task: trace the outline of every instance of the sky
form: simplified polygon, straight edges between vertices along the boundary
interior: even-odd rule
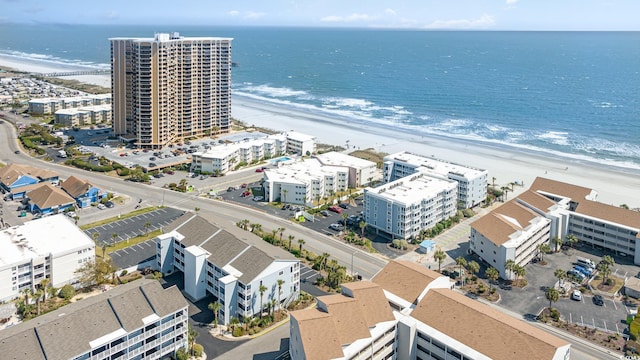
[[[607,31],[611,30],[640,31],[640,0],[394,0],[198,0],[122,0],[100,1],[72,0],[0,0],[0,23],[33,23],[151,25],[282,26],[378,28],[456,30],[548,30]]]

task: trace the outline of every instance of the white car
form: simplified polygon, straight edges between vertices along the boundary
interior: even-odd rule
[[[582,294],[580,290],[574,290],[572,293],[571,298],[574,300],[578,301],[582,301]]]
[[[98,209],[102,210],[108,208],[103,204],[98,204],[97,207]]]

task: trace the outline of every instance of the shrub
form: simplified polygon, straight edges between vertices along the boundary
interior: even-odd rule
[[[185,349],[186,348],[180,348],[176,353],[176,359],[179,360],[186,360],[190,357]]]
[[[204,350],[203,346],[200,344],[195,343],[193,346],[193,353],[195,357],[200,357],[202,354]]]
[[[233,331],[233,336],[235,337],[239,337],[244,335],[244,329],[241,327],[235,327]]]
[[[122,270],[122,273],[121,271],[120,276],[124,276],[127,275],[128,271],[125,269],[126,270]]]
[[[75,294],[75,290],[73,286],[68,284],[62,287],[59,293],[59,296],[64,299],[66,300],[70,300]]]

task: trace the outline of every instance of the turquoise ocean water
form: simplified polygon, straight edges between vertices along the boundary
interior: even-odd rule
[[[212,36],[233,37],[233,60],[238,63],[232,74],[234,96],[331,116],[369,126],[391,126],[419,133],[477,141],[563,157],[571,161],[605,164],[640,171],[640,32],[456,32],[379,30],[160,26],[4,25],[0,25],[0,54],[38,62],[50,62],[109,69],[109,37],[131,36],[150,37],[155,32],[177,31],[186,36]]]

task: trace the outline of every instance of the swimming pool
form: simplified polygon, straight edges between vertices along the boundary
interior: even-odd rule
[[[279,163],[280,162],[284,162],[292,160],[291,158],[286,156],[281,156],[283,157],[276,158],[271,160],[271,163],[275,165]]]

